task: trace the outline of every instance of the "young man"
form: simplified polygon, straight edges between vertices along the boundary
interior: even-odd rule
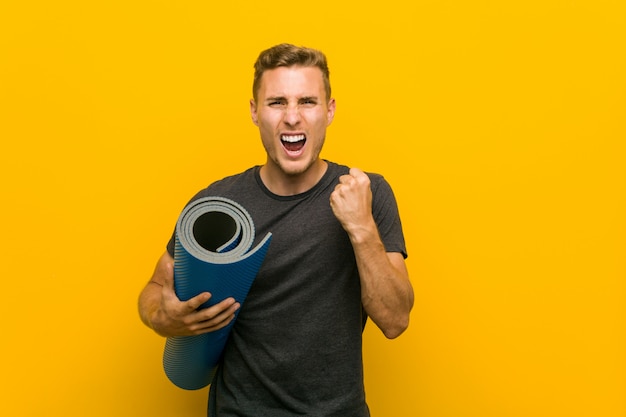
[[[406,249],[396,203],[390,187],[381,176],[342,166],[319,158],[327,128],[334,118],[335,102],[332,98],[326,57],[319,51],[283,43],[262,52],[257,59],[250,108],[253,122],[258,127],[267,155],[265,164],[214,183],[193,197],[220,196],[232,199],[242,205],[252,216],[258,237],[272,231],[273,237],[267,255],[243,306],[230,297],[209,308],[196,310],[212,296],[206,292],[182,303],[176,296],[173,284],[173,238],[158,263],[153,276],[140,295],[139,310],[143,322],[164,337],[200,334],[217,330],[227,325],[241,308],[210,389],[209,416],[369,416],[364,393],[362,366],[362,329],[369,316],[388,338],[396,338],[407,328],[413,301],[413,292],[405,265]]]

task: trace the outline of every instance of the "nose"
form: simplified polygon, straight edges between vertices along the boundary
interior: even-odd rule
[[[301,118],[300,112],[297,105],[288,105],[285,109],[283,116],[284,123],[290,126],[294,126],[298,124]]]

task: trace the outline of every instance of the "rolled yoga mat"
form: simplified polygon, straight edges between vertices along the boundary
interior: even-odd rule
[[[175,240],[174,286],[178,297],[184,301],[206,291],[210,292],[213,296],[199,308],[209,307],[228,297],[234,297],[239,303],[243,303],[265,257],[272,236],[270,232],[253,250],[249,250],[254,242],[255,231],[252,219],[247,211],[234,201],[220,197],[206,197],[191,202],[182,212],[176,225]],[[172,337],[166,340],[163,358],[163,364],[166,375],[178,387],[189,390],[200,389],[210,384],[238,312],[235,319],[227,326],[217,331],[195,336]]]

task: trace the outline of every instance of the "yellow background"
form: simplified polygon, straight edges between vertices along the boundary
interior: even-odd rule
[[[313,2],[107,1],[4,1],[0,3],[0,115],[3,283],[1,299],[0,416],[203,416],[207,391],[185,392],[168,383],[160,366],[163,340],[141,325],[135,302],[168,238],[181,208],[193,193],[214,180],[264,161],[264,153],[248,112],[253,62],[260,50],[282,41],[322,48],[328,55],[337,110],[323,157],[384,174],[397,193],[409,248],[408,265],[417,296],[410,329],[398,340],[388,341],[371,325],[366,329],[365,364],[367,394],[373,416],[480,417],[626,416],[626,148],[626,8],[622,0],[432,1],[342,2],[321,0]]]

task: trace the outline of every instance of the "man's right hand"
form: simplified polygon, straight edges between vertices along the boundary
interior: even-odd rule
[[[236,302],[234,298],[229,297],[210,307],[198,310],[198,307],[210,299],[212,295],[206,291],[186,301],[181,301],[177,296],[174,288],[173,259],[166,251],[158,262],[152,277],[140,295],[139,304],[140,315],[145,323],[161,336],[168,337],[197,335],[218,330],[228,325],[234,318],[235,313],[240,307],[240,303]]]

